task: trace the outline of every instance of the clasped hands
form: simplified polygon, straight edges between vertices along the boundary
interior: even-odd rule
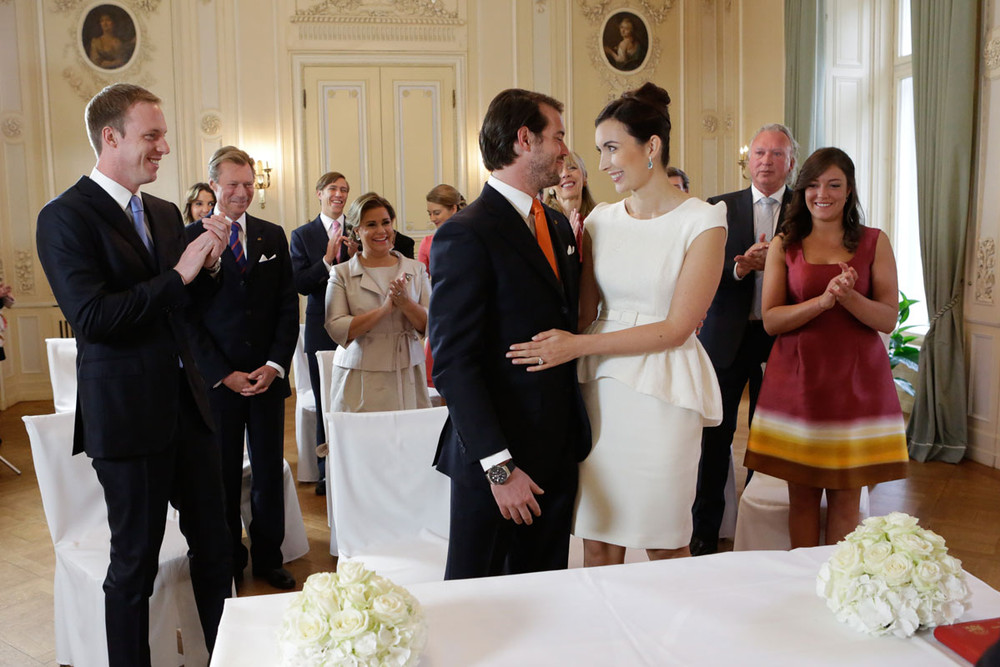
[[[402,307],[411,300],[406,289],[406,285],[412,277],[409,273],[404,275],[392,281],[389,285],[386,297],[386,303],[390,303],[395,307]]]
[[[766,239],[766,235],[762,233],[759,238],[758,242],[754,244],[742,254],[734,257],[736,265],[736,273],[741,279],[753,271],[763,271],[765,266],[765,262],[770,243]]]
[[[257,395],[266,392],[278,373],[277,369],[266,364],[249,373],[234,371],[223,379],[223,384],[232,391],[247,397]]]
[[[843,303],[855,294],[854,287],[858,274],[854,268],[843,262],[837,262],[842,272],[830,280],[826,289],[820,297],[820,306],[825,310],[831,308],[837,303]]]

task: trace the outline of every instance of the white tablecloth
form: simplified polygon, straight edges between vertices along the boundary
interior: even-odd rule
[[[868,637],[840,624],[815,592],[815,577],[821,563],[829,557],[832,546],[786,552],[738,552],[672,561],[413,585],[409,588],[425,607],[429,628],[429,642],[420,663],[423,667],[486,665],[657,665],[829,665],[916,666],[967,664],[925,631],[910,639]],[[294,593],[228,600],[225,609],[212,662],[213,667],[236,665],[277,665],[277,632],[283,610]],[[972,607],[961,620],[976,620],[1000,615],[1000,594],[971,575]]]

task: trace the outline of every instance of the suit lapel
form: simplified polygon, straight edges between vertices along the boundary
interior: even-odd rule
[[[499,193],[487,184],[482,195],[489,195],[488,201],[499,235],[506,240],[539,275],[546,283],[566,298],[562,286],[553,272],[535,238],[528,229],[526,224],[516,209]],[[554,230],[546,212],[546,219],[553,242],[553,249],[559,262],[558,234]],[[564,267],[560,262],[560,271],[565,275]]]
[[[263,224],[258,220],[246,214],[246,241],[244,249],[244,253],[247,258],[246,273],[250,274],[259,262],[260,257],[266,253],[263,238]]]
[[[78,184],[82,192],[88,196],[98,217],[103,220],[131,246],[147,268],[154,272],[156,271],[156,265],[154,260],[140,238],[132,222],[127,215],[107,192],[88,177],[84,176],[80,180]]]

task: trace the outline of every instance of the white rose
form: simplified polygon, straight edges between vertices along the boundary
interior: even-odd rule
[[[330,635],[334,640],[339,641],[357,636],[366,631],[369,625],[369,620],[367,612],[352,608],[348,608],[333,614],[330,618]]]
[[[894,553],[886,559],[883,565],[881,576],[887,585],[892,586],[899,586],[909,583],[913,567],[912,560],[905,555],[900,553]]]
[[[923,529],[919,534],[932,545],[936,556],[943,555],[947,551],[945,539],[934,531],[927,529]]]
[[[363,583],[354,583],[343,587],[341,591],[341,597],[345,608],[349,606],[359,610],[366,610],[370,608],[371,601],[369,588]]]
[[[884,531],[886,520],[885,516],[876,516],[874,517],[867,517],[862,522],[862,526],[866,529],[880,532]]]
[[[375,633],[371,632],[367,632],[352,640],[353,648],[356,655],[363,659],[368,659],[375,656],[378,648]]]
[[[351,584],[367,582],[373,573],[365,568],[363,563],[359,561],[346,560],[342,560],[338,563],[337,574],[340,584],[344,586]]]
[[[892,544],[896,550],[904,553],[914,559],[920,559],[929,557],[933,551],[933,545],[915,533],[892,533],[890,539]]]
[[[863,572],[862,553],[859,547],[855,544],[851,542],[841,542],[839,547],[835,551],[831,557],[829,562],[832,569],[837,572],[849,577],[857,576]]]
[[[898,512],[892,512],[886,518],[885,531],[890,537],[917,532],[920,529],[916,518],[904,513]]]
[[[403,590],[387,578],[376,574],[372,574],[367,583],[372,592],[373,597],[394,590]]]
[[[316,573],[309,577],[304,584],[302,593],[310,601],[329,615],[338,610],[341,604],[336,573]]]
[[[918,563],[913,572],[912,577],[912,582],[917,589],[923,591],[930,591],[936,589],[938,583],[944,574],[943,570],[937,562],[928,560]]]
[[[405,598],[397,592],[391,591],[378,596],[373,599],[371,605],[371,609],[376,618],[388,624],[394,625],[402,623],[409,617],[409,607]]]
[[[939,563],[945,573],[955,576],[962,574],[962,565],[960,560],[950,555],[945,555],[940,558]]]
[[[329,627],[324,616],[299,606],[293,606],[285,611],[280,635],[283,640],[300,647],[313,646],[323,643],[329,631]]]
[[[865,571],[872,575],[881,574],[885,561],[893,552],[892,544],[886,541],[879,541],[867,547],[863,553],[863,561]]]

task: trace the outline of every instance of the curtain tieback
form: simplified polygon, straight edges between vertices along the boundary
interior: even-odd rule
[[[935,324],[937,320],[941,318],[946,313],[957,305],[961,298],[961,294],[956,294],[948,303],[936,312],[929,322],[929,328]]]

